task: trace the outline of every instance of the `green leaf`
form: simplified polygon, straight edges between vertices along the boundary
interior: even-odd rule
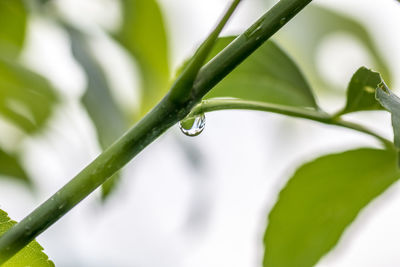
[[[40,244],[35,241],[33,241],[2,265],[2,267],[27,267],[25,266],[33,267],[40,267],[55,266],[54,264],[43,251],[43,249]],[[14,225],[17,223],[8,217],[7,213],[0,209],[0,236],[3,234]]]
[[[378,70],[389,82],[391,78],[390,71],[386,63],[374,41],[362,24],[350,17],[316,5],[311,5],[306,8],[280,31],[278,33],[278,38],[284,46],[296,60],[305,74],[310,80],[312,85],[319,89],[332,88],[332,85],[322,77],[317,64],[317,54],[319,46],[323,40],[331,34],[341,33],[345,33],[354,38],[363,44],[371,57],[374,69]]]
[[[0,149],[0,175],[3,175],[11,177],[16,178],[26,183],[30,184],[30,180],[20,163],[20,162],[17,156],[7,153],[4,151]]]
[[[364,67],[361,67],[352,77],[347,90],[347,101],[346,105],[341,114],[359,111],[368,110],[377,110],[382,109],[381,105],[376,101],[375,96],[375,91],[378,85],[382,80],[380,74]]]
[[[41,76],[27,69],[16,62],[7,58],[0,57],[0,114],[11,122],[15,124],[20,128],[28,133],[35,131],[41,128],[49,117],[57,100],[57,97],[54,90],[47,80]]]
[[[64,25],[69,35],[73,55],[83,68],[87,77],[87,88],[82,100],[83,104],[92,120],[96,129],[100,145],[104,149],[111,145],[114,141],[122,135],[129,125],[128,119],[117,104],[112,96],[112,92],[102,68],[91,52],[87,42],[87,37],[81,32],[69,25]],[[102,187],[102,197],[104,199],[111,193],[118,183],[120,175],[115,173]]]
[[[167,37],[161,11],[157,1],[153,0],[121,0],[123,15],[123,19],[122,26],[116,36],[121,43],[131,54],[137,62],[139,66],[142,78],[142,88],[141,115],[143,115],[153,107],[164,95],[167,92],[170,72],[169,70]]]
[[[271,41],[267,41],[240,65],[210,91],[204,98],[225,97],[231,97],[248,100],[295,106],[311,107],[316,108],[317,106],[312,91],[303,75],[291,58],[275,43]],[[220,38],[213,51],[210,58],[214,56],[232,41],[235,37]]]
[[[22,0],[0,0],[0,53],[8,55],[10,57],[14,57],[18,55],[23,46],[25,36],[27,20],[27,11]]]
[[[400,149],[400,98],[398,97],[393,93],[391,91],[383,81],[378,85],[376,92],[376,98],[383,107],[388,110],[391,114],[391,118],[394,134],[394,143],[397,148]]]
[[[269,222],[264,239],[265,249],[264,266],[273,267],[310,267],[315,265],[323,255],[330,251],[338,242],[343,232],[354,220],[362,209],[376,197],[383,193],[388,187],[398,180],[400,173],[397,168],[395,151],[390,151],[365,148],[321,157],[300,167],[281,192],[278,200],[269,215]]]

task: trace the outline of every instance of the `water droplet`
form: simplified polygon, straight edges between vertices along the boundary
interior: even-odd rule
[[[196,136],[200,134],[204,129],[205,125],[205,114],[201,114],[194,117],[189,117],[182,120],[179,124],[181,130],[185,135],[190,136]]]
[[[280,25],[284,25],[286,22],[286,18],[284,17],[280,19]]]

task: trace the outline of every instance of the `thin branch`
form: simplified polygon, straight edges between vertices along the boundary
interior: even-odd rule
[[[310,109],[301,108],[255,101],[250,101],[238,99],[211,99],[209,100],[205,100],[195,106],[188,116],[190,117],[209,112],[214,111],[232,109],[252,110],[272,112],[289,116],[307,119],[327,124],[334,125],[358,131],[367,134],[376,138],[383,143],[385,147],[393,148],[393,143],[387,139],[361,125],[343,120],[327,113]]]
[[[197,76],[207,57],[211,51],[214,45],[217,40],[220,33],[236,9],[239,4],[241,0],[234,0],[231,4],[218,24],[215,28],[201,45],[196,52],[188,64],[184,69],[181,74],[177,79],[171,89],[171,99],[176,101],[183,102],[187,100],[190,96],[192,87]]]

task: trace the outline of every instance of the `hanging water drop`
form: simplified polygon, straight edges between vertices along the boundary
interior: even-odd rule
[[[204,113],[203,113],[196,116],[186,118],[181,121],[180,121],[179,125],[181,130],[185,135],[190,136],[196,136],[198,135],[204,130],[205,126],[205,117]]]

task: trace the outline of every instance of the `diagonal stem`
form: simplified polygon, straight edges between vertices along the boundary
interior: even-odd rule
[[[169,128],[186,116],[190,111],[212,87],[220,81],[240,63],[260,46],[286,23],[313,0],[281,0],[244,33],[236,39],[210,62],[200,70],[194,83],[189,99],[183,102],[177,101],[169,93],[140,121],[129,130],[118,140],[101,154],[75,177],[57,192],[16,225],[0,237],[0,264],[4,263],[11,257],[54,223],[103,183],[111,176],[118,171],[141,151]]]

